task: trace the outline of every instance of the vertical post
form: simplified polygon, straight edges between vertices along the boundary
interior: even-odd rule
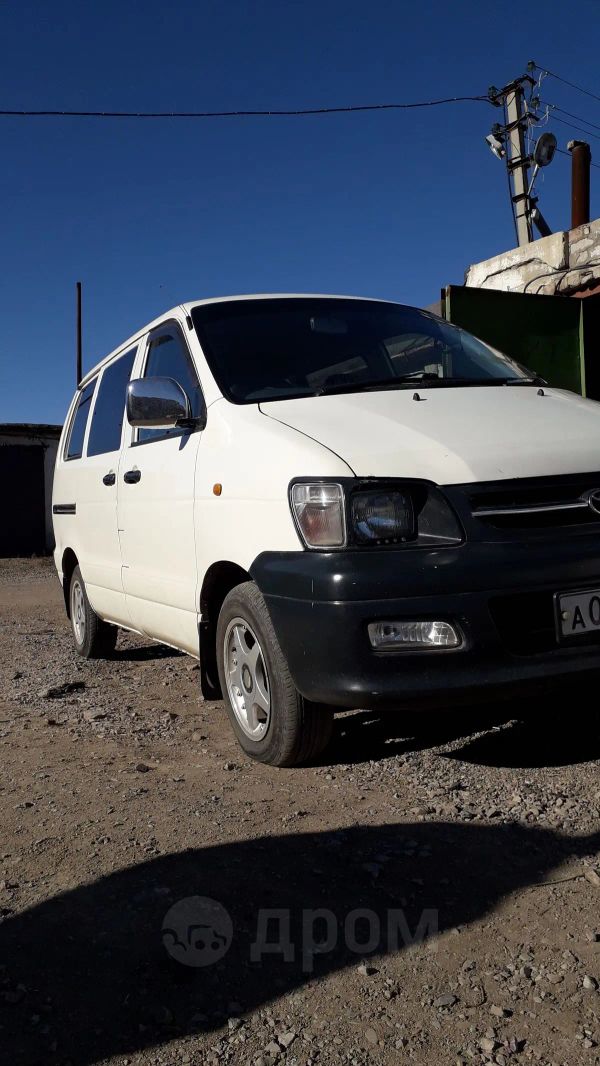
[[[76,284],[76,385],[78,387],[82,379],[82,290],[82,285],[79,280]]]
[[[568,143],[567,147],[571,154],[572,162],[572,190],[571,213],[571,228],[575,228],[590,222],[590,177],[591,149],[587,142],[573,140]]]
[[[507,116],[509,152],[507,162],[512,182],[512,199],[514,206],[518,243],[520,247],[529,243],[533,237],[528,190],[528,160],[525,153],[524,120],[524,94],[522,85],[514,82],[505,95]]]

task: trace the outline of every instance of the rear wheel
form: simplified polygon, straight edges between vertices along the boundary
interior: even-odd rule
[[[76,650],[81,656],[88,659],[109,657],[114,650],[117,637],[117,628],[103,621],[93,610],[89,602],[79,566],[74,571],[71,578],[69,603],[71,624]]]
[[[295,687],[279,644],[263,597],[254,582],[246,582],[233,589],[224,600],[217,626],[217,659],[221,686],[230,720],[237,738],[244,751],[256,760],[277,766],[291,766],[312,761],[324,750],[331,736],[333,717],[332,709],[304,699]]]

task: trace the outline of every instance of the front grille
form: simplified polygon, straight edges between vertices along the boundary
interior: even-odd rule
[[[600,473],[553,478],[523,479],[475,485],[471,488],[465,485],[472,516],[478,521],[500,529],[541,529],[576,525],[581,526],[597,525],[600,531],[600,515],[589,503],[590,494],[598,492],[597,502],[600,509]]]
[[[494,597],[489,602],[490,613],[506,649],[516,655],[529,655],[550,651],[559,647],[556,634],[553,592],[533,592]],[[600,643],[600,631],[588,635],[573,638],[559,646],[582,646]]]

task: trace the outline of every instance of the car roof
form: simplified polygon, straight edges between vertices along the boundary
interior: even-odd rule
[[[237,301],[253,301],[283,299],[340,299],[371,302],[396,303],[401,306],[397,301],[351,295],[347,295],[320,293],[261,293],[232,295],[188,301],[173,307],[142,327],[100,360],[82,377],[79,388],[83,387],[102,369],[104,365],[136,343],[150,330],[155,328],[182,312],[186,315],[190,314],[192,309],[199,306]]]

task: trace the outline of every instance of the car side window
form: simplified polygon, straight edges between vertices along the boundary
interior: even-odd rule
[[[64,455],[65,459],[69,460],[81,458],[87,423],[97,379],[95,378],[80,391],[75,411],[72,420]]]
[[[150,336],[143,377],[161,376],[174,379],[185,391],[190,401],[192,417],[196,417],[200,414],[202,397],[199,381],[186,344],[179,328],[175,323],[162,327]],[[181,428],[138,429],[137,439],[139,443],[181,434]]]
[[[137,349],[134,347],[106,367],[102,374],[93,413],[88,442],[87,455],[91,456],[118,450],[121,445],[122,428],[125,411],[127,384],[130,378]]]

